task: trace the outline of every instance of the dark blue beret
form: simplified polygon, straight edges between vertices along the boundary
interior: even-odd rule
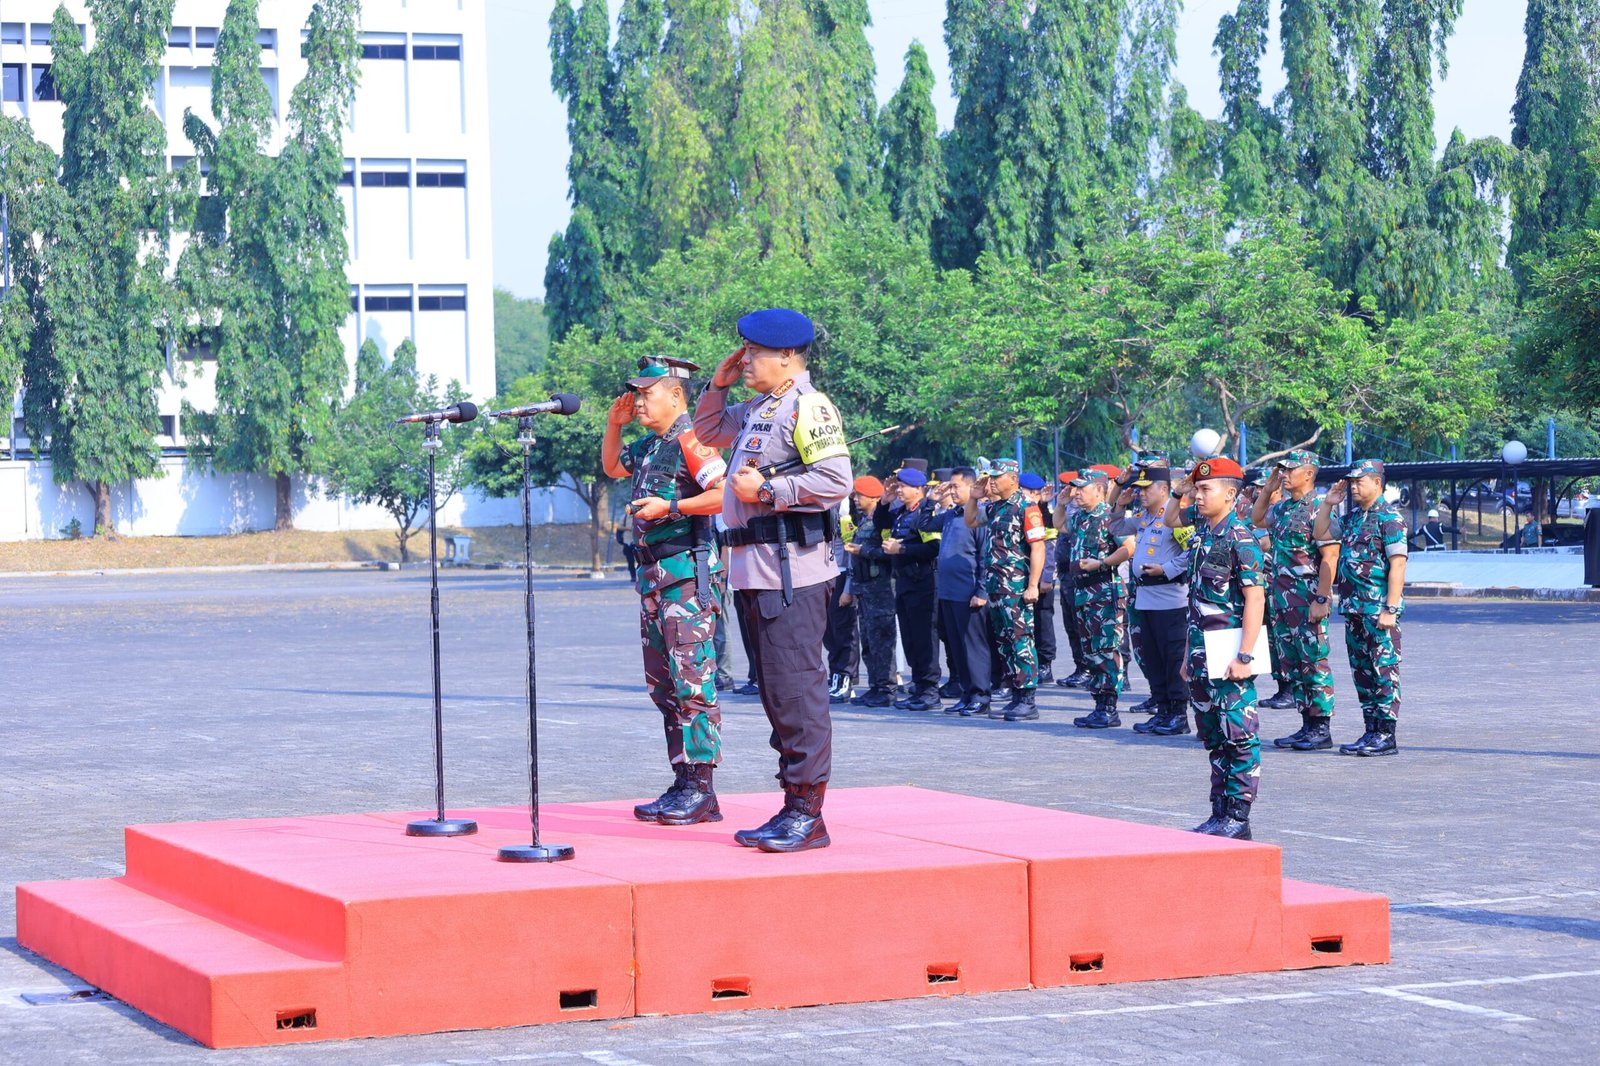
[[[811,345],[815,336],[814,326],[810,319],[796,311],[780,308],[772,308],[747,314],[738,321],[738,333],[746,340],[769,349],[803,348]]]
[[[896,472],[895,477],[900,483],[914,487],[924,487],[928,481],[927,475],[922,471],[912,467],[906,467]]]
[[[1024,472],[1019,476],[1018,483],[1020,488],[1030,490],[1038,490],[1045,487],[1045,482],[1042,476],[1033,472]]]

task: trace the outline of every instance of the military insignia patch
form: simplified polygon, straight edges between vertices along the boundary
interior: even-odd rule
[[[773,403],[760,411],[758,416],[764,419],[769,419],[775,416],[781,405],[777,403]]]
[[[771,398],[775,400],[780,398],[786,394],[794,385],[794,380],[790,379],[785,381],[782,385],[771,394]]]
[[[809,466],[823,460],[848,455],[842,424],[830,402],[821,393],[812,393],[801,397],[793,416],[795,423],[794,442],[802,462]]]
[[[1212,469],[1211,464],[1207,461],[1203,461],[1196,467],[1195,472],[1196,476],[1200,478],[1210,477]]]
[[[747,439],[744,444],[745,448],[754,452],[758,452],[762,449],[764,442],[762,438],[758,436],[754,436]]]

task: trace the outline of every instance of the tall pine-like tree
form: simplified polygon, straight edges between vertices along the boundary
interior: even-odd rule
[[[22,286],[37,293],[33,333],[23,362],[24,416],[30,439],[49,442],[55,481],[84,481],[93,496],[95,532],[112,533],[111,485],[159,474],[156,435],[160,429],[157,395],[166,371],[165,328],[177,309],[165,277],[176,188],[166,166],[166,139],[162,121],[148,104],[149,87],[160,74],[174,0],[90,0],[88,8],[96,30],[96,46],[89,51],[66,6],[58,7],[52,26],[53,77],[64,107],[59,199],[38,235],[38,256],[23,266],[38,272]]]
[[[1520,286],[1525,290],[1533,268],[1548,252],[1549,239],[1562,231],[1581,225],[1600,185],[1595,154],[1600,113],[1600,0],[1528,0],[1525,21],[1526,53],[1512,109],[1512,146],[1542,158],[1542,177],[1515,206],[1509,251],[1510,266]]]
[[[942,206],[945,182],[936,113],[932,97],[935,81],[926,50],[920,42],[913,42],[906,53],[904,79],[892,98],[885,104],[879,123],[882,151],[883,185],[890,214],[908,237],[925,245]]]

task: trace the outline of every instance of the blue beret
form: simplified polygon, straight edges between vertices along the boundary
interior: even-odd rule
[[[906,467],[896,472],[895,477],[900,483],[914,487],[924,487],[928,481],[926,473],[913,467]]]
[[[1019,477],[1018,483],[1020,488],[1028,490],[1038,490],[1045,487],[1045,480],[1038,474],[1030,471],[1022,473]]]
[[[800,312],[781,308],[772,308],[747,314],[738,321],[738,333],[746,340],[769,349],[804,348],[814,342],[815,332],[812,321]]]

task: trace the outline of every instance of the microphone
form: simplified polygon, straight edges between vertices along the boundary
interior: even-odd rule
[[[462,423],[474,420],[478,414],[478,409],[472,402],[463,401],[441,410],[412,413],[396,419],[396,424],[449,422],[454,423]]]
[[[549,400],[517,407],[488,412],[491,418],[518,418],[547,413],[568,416],[574,414],[580,409],[582,401],[579,396],[569,393],[556,393],[551,396]]]

